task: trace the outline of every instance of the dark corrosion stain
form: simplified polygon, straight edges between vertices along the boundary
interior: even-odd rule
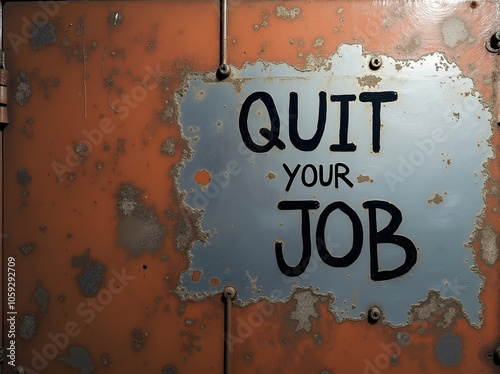
[[[36,21],[32,26],[32,32],[30,36],[31,45],[33,50],[40,50],[44,46],[52,45],[56,43],[56,37],[54,27],[51,22],[45,21]]]
[[[23,186],[27,186],[31,182],[32,178],[26,168],[20,168],[17,172],[16,177],[17,183]]]
[[[105,278],[105,266],[90,258],[90,251],[88,248],[81,257],[73,257],[71,262],[73,267],[82,268],[81,272],[75,276],[75,278],[79,286],[81,293],[86,297],[92,297],[96,296],[100,289],[103,287]]]
[[[45,316],[47,314],[50,301],[50,295],[48,291],[42,285],[42,284],[41,280],[37,281],[37,286],[34,292],[33,293],[33,297],[34,301],[38,304],[39,307],[39,311],[41,316]]]
[[[20,74],[16,77],[16,89],[15,98],[17,102],[20,106],[24,106],[28,104],[30,100],[32,93],[31,86],[31,82],[26,70],[22,70]]]
[[[139,351],[143,349],[150,335],[150,333],[145,331],[143,331],[139,328],[134,328],[132,332],[132,349],[136,351]]]
[[[88,374],[95,371],[96,367],[88,351],[84,348],[80,346],[69,346],[69,355],[65,356],[58,357],[58,360],[69,366],[73,368],[78,368],[81,374]]]
[[[36,244],[35,242],[31,242],[20,246],[19,249],[20,252],[26,255],[30,254],[36,250]]]
[[[38,322],[34,314],[30,313],[31,312],[26,312],[21,316],[19,326],[19,335],[22,339],[26,341],[30,341],[36,334],[38,329]]]
[[[117,230],[118,232],[118,241],[119,245],[125,247],[132,256],[138,256],[147,251],[155,253],[162,249],[167,232],[166,226],[160,223],[159,219],[154,210],[154,206],[146,207],[140,198],[144,192],[136,187],[132,182],[121,186],[117,195],[118,200],[117,207],[120,219]]]
[[[175,139],[171,137],[172,138],[169,138],[162,143],[161,148],[161,152],[163,155],[172,156],[175,154],[176,148],[176,144]]]
[[[439,337],[439,339],[435,347],[435,353],[438,360],[445,366],[453,366],[458,364],[462,359],[462,354],[463,344],[459,337],[452,333],[448,333]]]

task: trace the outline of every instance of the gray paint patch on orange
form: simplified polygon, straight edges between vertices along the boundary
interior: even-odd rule
[[[26,312],[21,316],[19,326],[19,335],[22,339],[26,341],[30,341],[36,334],[38,329],[38,322],[34,314],[30,313],[31,312]]]
[[[435,347],[435,351],[436,357],[444,366],[453,366],[459,364],[462,359],[462,354],[463,344],[461,340],[453,333],[449,333],[444,335],[440,337]]]
[[[87,249],[81,257],[73,257],[71,262],[73,267],[82,267],[82,270],[75,278],[77,282],[81,293],[86,297],[95,297],[104,284],[105,276],[105,266],[97,261],[90,258],[90,250]]]
[[[44,288],[41,281],[37,281],[37,285],[35,290],[33,293],[33,299],[35,300],[39,307],[39,311],[41,316],[43,316],[47,314],[50,301],[50,294],[47,289]]]
[[[88,374],[95,371],[96,368],[91,356],[86,349],[80,346],[70,346],[69,351],[69,356],[64,356],[58,357],[58,360],[73,368],[79,368],[81,374]]]
[[[52,45],[56,43],[56,37],[54,27],[51,22],[45,21],[36,21],[32,27],[32,32],[30,36],[31,45],[34,51],[42,49],[42,47]]]
[[[144,191],[138,189],[132,182],[121,186],[117,195],[118,200],[117,207],[120,217],[120,221],[117,228],[119,245],[125,247],[132,256],[138,256],[147,251],[154,253],[160,251],[163,247],[164,241],[167,233],[166,226],[160,223],[153,207],[146,207],[140,198]]]

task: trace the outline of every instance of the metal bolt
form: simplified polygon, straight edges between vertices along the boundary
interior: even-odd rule
[[[231,68],[229,65],[225,64],[221,64],[217,70],[217,75],[218,79],[222,80],[228,77],[231,73]]]
[[[226,286],[223,290],[223,294],[226,299],[233,300],[236,295],[236,291],[235,287],[231,286]]]
[[[378,70],[382,65],[382,61],[380,57],[372,57],[369,64],[370,69],[374,70]]]
[[[495,348],[493,355],[493,359],[494,363],[498,366],[500,366],[500,346],[499,346]]]
[[[500,53],[500,31],[495,33],[491,36],[491,37],[489,41],[486,42],[486,48],[489,52],[494,53]]]
[[[382,314],[381,309],[375,306],[373,307],[371,307],[368,312],[368,317],[369,321],[373,323],[377,322],[380,318]]]

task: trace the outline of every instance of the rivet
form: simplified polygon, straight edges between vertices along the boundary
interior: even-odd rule
[[[370,308],[368,312],[368,318],[369,322],[374,323],[375,323],[381,318],[382,312],[380,308],[375,306],[374,306]]]
[[[226,299],[233,300],[236,295],[236,291],[235,287],[231,286],[226,286],[223,290],[223,294]]]
[[[221,64],[217,70],[217,78],[220,80],[222,80],[228,77],[231,73],[231,67],[227,64]]]
[[[371,70],[378,70],[382,65],[382,61],[380,57],[374,56],[376,57],[372,57],[369,63],[369,66]]]

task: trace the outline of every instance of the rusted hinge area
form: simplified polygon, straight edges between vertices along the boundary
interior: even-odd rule
[[[8,110],[7,106],[8,98],[8,84],[9,76],[8,72],[5,68],[5,55],[3,51],[0,51],[0,125],[2,129],[9,123],[8,116]]]
[[[8,98],[8,85],[9,75],[5,65],[5,55],[3,51],[3,47],[2,43],[3,39],[3,3],[4,2],[0,1],[0,129],[3,129],[9,123],[8,116],[7,106]]]

